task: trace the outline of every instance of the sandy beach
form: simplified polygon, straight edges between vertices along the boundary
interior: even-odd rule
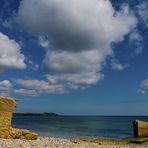
[[[69,139],[56,138],[50,137],[40,137],[36,140],[30,140],[8,139],[0,139],[0,148],[146,148],[148,147],[148,143],[140,144],[135,144],[117,145],[103,145],[91,143],[92,144],[84,143],[75,143]]]

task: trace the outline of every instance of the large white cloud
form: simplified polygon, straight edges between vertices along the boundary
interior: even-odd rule
[[[0,71],[2,71],[8,69],[22,69],[26,68],[26,64],[24,62],[24,56],[25,55],[21,54],[20,49],[20,45],[14,40],[9,39],[9,37],[4,34],[0,32]]]
[[[63,83],[63,81],[68,84],[68,87],[71,87],[72,84],[79,88],[81,86],[88,86],[97,82],[103,79],[103,73],[102,75],[100,71],[101,71],[104,64],[104,52],[98,52],[98,50],[91,50],[89,51],[74,52],[60,51],[50,52],[50,50],[47,54],[44,62],[45,62],[47,68],[51,70],[52,70],[53,73],[47,76],[50,83],[51,82],[58,83],[62,81]]]
[[[89,51],[73,52],[61,51],[54,51],[50,52],[50,50],[47,54],[44,62],[45,62],[47,68],[50,69],[55,72],[62,73],[82,73],[93,72],[100,71],[102,68],[103,63],[105,56],[103,50],[101,51],[103,52],[96,50],[91,50]],[[111,52],[107,53],[110,54],[110,53]]]
[[[136,19],[133,14],[128,12],[127,6],[120,12],[116,12],[112,6],[109,0],[23,0],[20,6],[17,20],[26,28],[32,32],[36,34],[43,34],[47,35],[49,39],[51,44],[57,49],[72,50],[76,51],[77,50],[81,50],[92,49],[96,48],[101,47],[112,42],[118,42],[123,39],[124,35],[128,34],[130,30],[134,27],[136,23]]]
[[[113,55],[113,51],[111,48],[111,43],[113,42],[117,43],[124,40],[125,35],[129,34],[137,25],[137,20],[133,13],[129,11],[128,6],[124,6],[121,10],[117,12],[112,6],[110,0],[22,0],[19,9],[18,13],[17,20],[20,24],[30,32],[36,35],[43,35],[47,36],[46,41],[40,38],[41,44],[44,47],[50,46],[51,49],[47,51],[44,61],[44,63],[47,68],[49,72],[48,77],[49,82],[55,81],[55,85],[63,82],[70,87],[78,88],[85,85],[87,86],[95,83],[103,79],[103,75],[101,72],[108,56]]]
[[[103,79],[104,77],[104,75],[100,73],[97,74],[96,72],[86,72],[88,73],[78,74],[77,73],[71,74],[58,74],[50,75],[52,74],[47,75],[47,80],[48,78],[49,83],[54,84],[59,83],[63,83],[65,84],[66,82],[65,89],[75,89],[86,88],[93,84],[97,84],[95,83]]]

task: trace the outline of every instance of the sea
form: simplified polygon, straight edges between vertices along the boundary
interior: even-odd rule
[[[40,116],[34,115],[29,116],[25,115],[14,115],[13,118],[12,125],[17,128],[28,129],[35,132],[39,133],[40,136],[47,136],[65,138],[112,138],[121,139],[131,137],[133,136],[133,121],[137,119],[145,121],[148,121],[148,116],[44,116],[38,115]]]

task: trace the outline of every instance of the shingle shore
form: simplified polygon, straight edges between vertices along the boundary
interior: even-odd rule
[[[74,143],[69,139],[56,138],[50,137],[40,137],[36,140],[29,140],[13,139],[0,139],[0,148],[148,148],[148,144],[147,143],[143,144],[135,144],[119,145],[106,145],[90,144],[76,144]]]

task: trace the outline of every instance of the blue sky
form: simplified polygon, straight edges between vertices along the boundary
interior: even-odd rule
[[[19,105],[16,110],[18,112],[54,112],[65,115],[148,115],[148,71],[147,67],[148,61],[148,30],[148,12],[147,8],[148,4],[147,0],[128,0],[123,2],[122,0],[32,0],[16,0],[10,1],[0,0],[0,70],[0,95],[9,96],[18,99]]]

